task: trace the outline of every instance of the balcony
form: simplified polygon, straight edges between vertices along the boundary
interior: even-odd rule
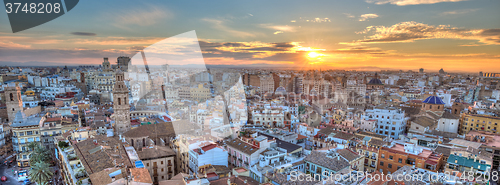
[[[375,168],[376,165],[374,164],[372,164],[369,166]]]
[[[376,160],[377,159],[376,156],[373,156],[370,158]]]

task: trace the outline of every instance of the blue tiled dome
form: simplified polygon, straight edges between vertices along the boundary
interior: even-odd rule
[[[442,100],[442,99],[436,96],[430,96],[424,100],[423,103],[434,104],[445,104]]]
[[[375,85],[381,85],[384,83],[380,82],[382,81],[376,78],[372,78],[369,82],[368,84]]]

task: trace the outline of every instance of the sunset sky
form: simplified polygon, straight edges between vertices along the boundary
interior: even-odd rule
[[[118,0],[94,1],[82,0],[75,8],[61,17],[37,27],[16,33],[12,33],[6,13],[0,13],[0,65],[31,66],[100,64],[103,57],[109,57],[112,63],[116,63],[116,57],[123,55],[131,57],[139,50],[164,39],[195,30],[206,64],[248,67],[277,67],[307,69],[350,69],[371,71],[391,69],[416,70],[422,67],[428,71],[436,71],[443,67],[445,71],[456,72],[500,72],[500,1],[496,0],[323,0],[307,1],[303,0],[271,1],[133,1],[126,2]],[[0,11],[6,11],[3,5]]]

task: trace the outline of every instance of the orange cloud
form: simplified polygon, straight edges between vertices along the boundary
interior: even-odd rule
[[[472,40],[476,40],[486,45],[500,45],[500,29],[468,29],[453,27],[449,25],[441,25],[435,26],[412,21],[410,22],[402,22],[389,27],[383,26],[369,26],[363,31],[357,34],[364,34],[373,33],[373,34],[364,39],[351,42],[344,42],[340,44],[347,44],[354,45],[361,44],[380,43],[403,42],[412,42],[416,40],[429,39],[449,39]]]

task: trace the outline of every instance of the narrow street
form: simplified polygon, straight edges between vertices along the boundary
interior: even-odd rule
[[[0,166],[0,172],[1,176],[5,176],[7,177],[7,181],[5,182],[0,182],[1,185],[20,185],[23,183],[21,182],[17,182],[17,178],[12,171],[13,170],[15,171],[19,169],[17,167],[13,167],[7,168],[8,167],[2,164]]]

